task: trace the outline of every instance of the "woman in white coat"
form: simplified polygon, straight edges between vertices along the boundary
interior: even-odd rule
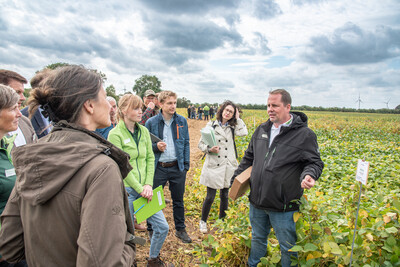
[[[236,149],[234,141],[235,135],[240,136],[244,136],[248,134],[246,126],[242,119],[239,118],[239,112],[235,104],[228,100],[221,105],[217,113],[215,121],[210,121],[206,126],[214,128],[217,145],[209,148],[201,138],[198,145],[199,149],[206,153],[206,159],[204,163],[200,179],[200,184],[207,186],[207,195],[203,203],[200,225],[200,230],[203,234],[207,232],[207,220],[212,204],[214,201],[217,190],[220,190],[220,209],[219,218],[225,218],[228,205],[228,195],[231,177],[238,166]]]

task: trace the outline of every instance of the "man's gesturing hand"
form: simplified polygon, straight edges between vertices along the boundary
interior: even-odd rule
[[[315,180],[309,175],[306,175],[302,182],[301,183],[301,187],[304,189],[308,189],[312,188],[315,184]]]

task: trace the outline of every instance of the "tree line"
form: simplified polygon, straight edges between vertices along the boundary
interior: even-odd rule
[[[292,106],[291,110],[304,111],[319,111],[340,112],[348,112],[369,113],[375,113],[396,114],[400,114],[400,105],[399,105],[394,109],[386,109],[388,108],[380,109],[360,109],[340,107],[313,107],[305,105],[301,105],[303,106]],[[265,110],[267,109],[267,105],[265,104],[239,104],[242,109],[256,109]]]
[[[372,113],[379,113],[400,114],[400,105],[393,109],[363,109],[332,107],[327,108],[323,107],[313,107],[305,105],[300,106],[293,106],[291,110],[306,111],[318,111],[341,112],[349,112]],[[154,75],[149,75],[145,74],[135,80],[135,83],[131,91],[142,98],[143,98],[145,91],[150,89],[157,93],[162,91],[161,86],[162,88],[161,81]],[[179,97],[177,100],[177,108],[185,108],[190,105],[201,106],[210,105],[214,106],[218,106],[218,103],[193,103],[188,99],[184,97]],[[115,86],[112,84],[105,88],[107,95],[115,98],[117,102],[122,95],[130,92],[125,92],[121,94],[118,94]],[[237,104],[243,109],[252,109],[267,110],[267,104]],[[55,69],[59,67],[71,65],[68,63],[59,62],[57,63],[50,64],[42,69]],[[107,79],[106,74],[102,73],[102,72],[95,69],[92,69],[93,72],[99,73],[102,78],[104,83]],[[28,97],[31,89],[25,89],[24,95]]]

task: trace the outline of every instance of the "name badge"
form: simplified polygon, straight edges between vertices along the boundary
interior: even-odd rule
[[[124,142],[124,144],[126,144],[130,142],[130,139],[125,139]]]
[[[266,134],[262,134],[262,136],[263,138],[268,139],[268,135]]]
[[[15,168],[13,168],[11,169],[5,170],[5,175],[6,177],[15,176],[16,175]]]

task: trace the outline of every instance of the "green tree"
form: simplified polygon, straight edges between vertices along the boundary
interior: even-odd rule
[[[46,69],[51,69],[53,70],[59,67],[62,67],[71,65],[72,64],[61,62],[56,62],[58,63],[53,63],[48,65],[45,67],[44,68],[44,69],[48,68]]]
[[[62,67],[71,65],[73,65],[68,63],[62,62],[56,62],[58,63],[53,63],[46,66],[42,69],[51,69],[53,70],[59,67]],[[95,69],[89,69],[89,70],[99,74],[104,82],[107,80],[106,74],[102,73],[102,72]],[[38,72],[40,71],[36,71],[36,73]]]
[[[144,95],[145,91],[150,89],[152,90],[156,93],[161,91],[161,83],[157,77],[153,75],[154,76],[146,75],[142,75],[141,77],[135,80],[135,84],[133,88],[132,89],[134,93],[142,98]]]
[[[26,99],[28,99],[30,95],[31,88],[25,88],[24,91],[24,93],[23,93]]]
[[[184,108],[189,106],[190,104],[191,106],[191,102],[190,100],[185,98],[186,97],[181,97],[183,98],[178,98],[177,101],[177,107],[180,108]]]
[[[400,105],[399,105],[397,106],[396,106],[395,110],[400,110]]]
[[[119,97],[120,96],[116,94],[116,90],[114,86],[112,84],[105,89],[107,96],[110,96],[113,97],[118,103]]]

